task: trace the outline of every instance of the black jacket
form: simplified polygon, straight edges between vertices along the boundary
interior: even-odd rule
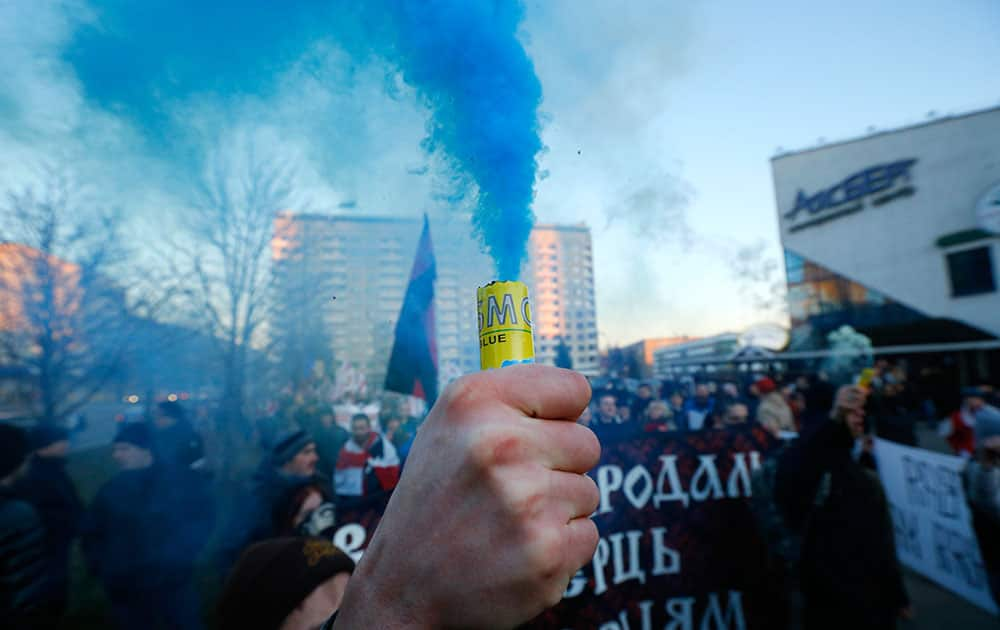
[[[188,469],[196,462],[202,459],[204,455],[203,440],[188,420],[178,420],[172,425],[165,428],[155,428],[154,433],[154,451],[157,462],[166,467]]]
[[[37,513],[31,505],[18,499],[9,488],[0,488],[0,619],[7,628],[29,628],[43,614],[45,581],[44,531]]]
[[[47,593],[51,600],[65,605],[69,586],[68,568],[70,548],[78,533],[84,512],[84,507],[65,468],[65,458],[32,456],[26,474],[14,485],[14,492],[21,498],[32,505],[39,516],[45,532],[44,542],[45,548]]]
[[[909,603],[895,551],[893,529],[883,488],[877,477],[852,457],[853,438],[844,423],[827,421],[783,455],[779,465],[775,487],[776,499],[791,526],[799,530],[803,537],[800,564],[802,590],[805,601],[805,628],[811,628],[895,628],[896,614]]]
[[[81,534],[82,547],[92,572],[99,578],[111,596],[154,589],[178,587],[190,579],[193,566],[210,535],[214,519],[213,501],[200,476],[192,472],[185,478],[156,464],[146,469],[120,472],[102,487],[86,515]]]

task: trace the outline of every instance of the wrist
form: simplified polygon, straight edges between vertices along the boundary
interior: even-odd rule
[[[407,592],[405,580],[395,571],[389,570],[377,542],[373,541],[373,545],[368,548],[355,569],[345,591],[333,630],[349,630],[375,628],[390,630],[422,630],[437,627],[430,610],[412,600],[414,592]]]

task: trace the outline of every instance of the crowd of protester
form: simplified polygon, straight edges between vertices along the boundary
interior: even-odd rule
[[[57,627],[68,609],[71,547],[78,540],[90,574],[101,583],[116,628],[203,627],[203,601],[194,581],[197,567],[208,560],[225,582],[215,616],[218,627],[316,628],[337,608],[355,563],[330,543],[340,511],[383,499],[394,488],[423,417],[396,400],[358,401],[347,395],[334,400],[309,384],[269,404],[253,431],[259,455],[253,474],[239,480],[240,493],[216,519],[220,502],[202,434],[180,402],[164,401],[155,406],[150,417],[120,422],[110,453],[119,470],[85,507],[65,469],[69,445],[67,430],[47,425],[26,431],[0,424],[0,530],[0,612],[10,627]],[[871,435],[916,446],[919,422],[936,420],[900,366],[881,364],[861,376],[856,384],[839,389],[822,374],[760,375],[740,379],[594,380],[591,403],[578,419],[606,443],[664,432],[691,433],[757,425],[784,444],[755,476],[754,508],[763,536],[775,544],[774,579],[788,581],[801,596],[798,613],[810,628],[844,628],[867,618],[869,628],[888,627],[911,610],[896,558],[886,499],[874,469]],[[983,544],[982,553],[995,591],[1000,584],[1000,412],[995,390],[983,385],[963,391],[963,403],[941,423],[940,432],[958,453],[969,459],[965,477],[974,526]]]

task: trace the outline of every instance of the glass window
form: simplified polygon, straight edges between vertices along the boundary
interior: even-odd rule
[[[986,246],[948,254],[947,262],[952,291],[952,297],[968,296],[994,292],[996,287],[990,248]]]

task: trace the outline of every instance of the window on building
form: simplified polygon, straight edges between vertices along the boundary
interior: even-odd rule
[[[953,297],[969,296],[997,291],[996,286],[990,248],[986,246],[952,253],[946,255]]]

